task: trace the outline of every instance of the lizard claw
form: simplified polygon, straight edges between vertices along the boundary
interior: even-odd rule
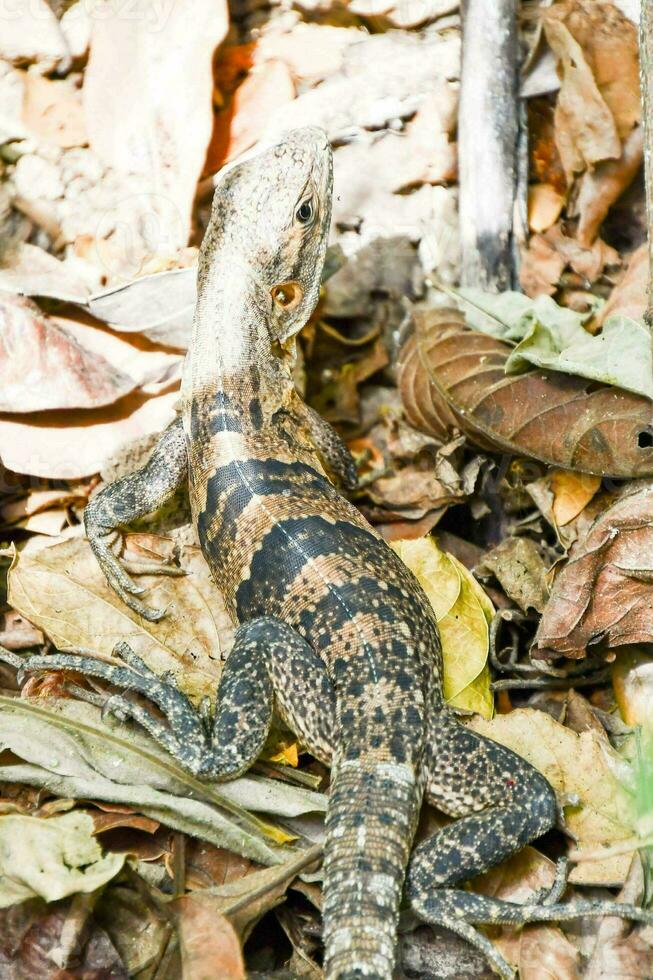
[[[146,592],[145,588],[139,586],[131,579],[127,569],[134,571],[133,567],[134,563],[123,563],[111,548],[120,538],[120,532],[113,531],[108,534],[88,534],[88,539],[92,550],[108,583],[113,590],[130,609],[149,622],[156,622],[165,616],[166,610],[149,607],[138,598]],[[139,566],[136,573],[161,574],[185,574],[184,570],[179,570],[150,563],[135,563]]]

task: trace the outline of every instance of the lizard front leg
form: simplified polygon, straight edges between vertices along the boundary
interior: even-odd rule
[[[524,924],[537,921],[556,921],[609,915],[649,922],[653,921],[653,913],[630,905],[603,901],[579,901],[550,904],[550,899],[523,904],[499,900],[452,887],[488,870],[549,830],[555,824],[557,808],[554,792],[548,781],[522,758],[508,749],[462,726],[446,710],[436,715],[431,725],[426,796],[429,801],[444,812],[458,819],[422,843],[414,850],[408,872],[406,891],[411,906],[422,920],[450,928],[481,949],[501,976],[512,977],[512,969],[483,935],[472,927],[476,924]]]
[[[104,488],[89,501],[84,513],[85,531],[91,547],[108,582],[128,607],[149,621],[155,621],[163,616],[163,610],[150,609],[136,597],[145,591],[135,584],[109,545],[117,531],[141,517],[154,511],[167,502],[187,477],[187,450],[181,419],[177,418],[163,432],[147,463],[139,470],[120,479]],[[177,571],[157,565],[141,565],[137,568],[140,574],[151,572],[173,574]]]
[[[243,624],[236,631],[234,645],[225,664],[219,683],[212,725],[207,724],[206,718],[175,685],[157,675],[124,643],[119,643],[114,651],[124,663],[111,664],[92,657],[69,654],[34,656],[21,660],[11,654],[0,657],[28,672],[44,670],[74,670],[106,680],[119,687],[139,692],[155,703],[165,717],[165,723],[156,718],[148,709],[120,695],[110,698],[106,706],[121,716],[130,716],[148,730],[153,737],[190,772],[208,779],[229,780],[243,773],[257,758],[267,737],[274,708],[314,756],[330,763],[336,739],[335,696],[323,662],[304,639],[285,623],[272,617],[262,617]]]

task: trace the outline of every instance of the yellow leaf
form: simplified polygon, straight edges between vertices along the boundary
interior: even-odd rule
[[[518,753],[544,774],[555,790],[559,803],[565,806],[565,823],[572,837],[576,840],[578,851],[599,852],[621,841],[627,841],[634,833],[634,813],[632,799],[624,786],[629,767],[607,740],[593,731],[584,731],[579,734],[563,726],[543,711],[528,708],[515,710],[505,715],[498,715],[490,721],[475,717],[469,723],[469,727]],[[625,853],[609,855],[600,860],[589,860],[579,863],[570,873],[570,881],[580,884],[612,885],[624,883],[632,857],[631,849]]]
[[[528,192],[528,216],[529,226],[532,231],[539,233],[544,232],[554,224],[560,215],[564,201],[564,199],[550,183],[539,183],[530,186]]]
[[[276,762],[294,767],[298,767],[298,745],[296,741],[291,742],[277,747],[278,751],[268,756],[269,761]]]
[[[572,521],[594,497],[601,484],[601,477],[588,474],[578,473],[561,469],[552,471],[550,484],[554,499],[552,509],[556,524],[561,527]]]
[[[414,574],[424,589],[434,610],[442,643],[444,671],[443,687],[446,700],[454,707],[476,712],[486,718],[491,718],[493,713],[493,699],[487,662],[489,646],[489,624],[494,614],[492,603],[468,570],[454,557],[441,550],[432,538],[396,541],[391,546]]]

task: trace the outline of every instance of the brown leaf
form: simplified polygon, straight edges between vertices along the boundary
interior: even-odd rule
[[[427,433],[441,435],[444,420],[450,420],[481,448],[530,456],[551,464],[603,476],[635,477],[653,474],[653,406],[648,399],[611,387],[551,371],[535,370],[507,377],[503,367],[512,347],[485,334],[469,331],[459,311],[435,309],[414,312],[415,334],[401,348],[398,380],[409,422]]]
[[[551,473],[550,484],[554,499],[552,509],[553,516],[557,526],[561,527],[571,522],[583,509],[595,495],[601,486],[601,478],[588,474],[581,474],[566,470],[556,470]]]
[[[548,597],[548,590],[546,584],[546,566],[539,550],[533,539],[520,537],[509,537],[482,557],[482,561],[476,565],[475,574],[482,575],[493,574],[507,595],[512,599],[525,611],[530,608],[541,612],[545,605]]]
[[[587,646],[604,640],[610,647],[653,641],[653,485],[649,483],[629,484],[618,499],[599,516],[572,547],[568,561],[557,575],[537,633],[537,646],[570,657],[582,657]]]
[[[521,249],[521,258],[519,274],[521,287],[528,296],[533,297],[541,295],[553,295],[566,264],[565,260],[553,245],[542,234],[534,234],[529,240],[527,249]]]
[[[530,229],[539,233],[545,231],[558,220],[564,203],[564,198],[550,183],[538,183],[530,186],[528,192],[528,220]]]
[[[643,155],[643,127],[637,126],[625,139],[622,153],[618,160],[610,160],[599,164],[591,171],[587,171],[580,180],[578,196],[574,210],[580,217],[576,238],[583,247],[590,247],[596,239],[600,228],[610,208],[631,183],[639,171]]]
[[[615,3],[592,0],[572,0],[572,2],[559,5],[558,10],[550,9],[545,16],[555,17],[559,12],[563,14],[564,24],[581,47],[585,59],[591,71],[597,87],[613,116],[619,136],[623,139],[641,119],[641,107],[639,85],[638,41],[636,25],[619,10]]]
[[[611,315],[622,315],[638,320],[642,318],[647,307],[647,294],[649,274],[649,266],[648,243],[644,242],[630,257],[625,273],[615,287],[606,304],[596,318],[599,326]]]
[[[254,145],[262,136],[272,113],[293,100],[295,96],[295,89],[290,70],[283,61],[268,61],[253,68],[242,82],[225,108],[216,114],[213,132],[204,169],[209,172],[216,171],[223,165]]]
[[[562,74],[562,81],[555,112],[556,142],[568,178],[602,160],[618,158],[621,152],[621,143],[614,118],[599,89],[581,47],[569,30],[557,17],[544,18],[544,29],[548,42],[558,59]]]
[[[176,899],[174,904],[181,947],[183,980],[247,980],[238,938],[231,924],[218,910],[219,900],[208,894],[196,893]]]
[[[186,888],[196,890],[212,887],[242,878],[256,870],[259,866],[247,858],[229,851],[197,838],[188,839],[186,850],[185,862],[186,876]]]
[[[44,642],[44,634],[15,610],[11,609],[0,616],[0,645],[14,651],[27,649],[33,646],[41,646]]]

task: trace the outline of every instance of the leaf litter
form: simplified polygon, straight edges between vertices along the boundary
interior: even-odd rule
[[[207,223],[215,170],[257,142],[295,124],[323,125],[334,142],[335,187],[333,238],[320,306],[300,341],[299,390],[347,440],[360,472],[354,502],[415,573],[433,605],[442,636],[446,699],[467,723],[520,752],[551,779],[562,814],[557,830],[470,885],[482,892],[522,902],[553,882],[555,858],[570,855],[572,892],[582,898],[590,888],[634,902],[650,884],[650,868],[631,856],[652,834],[648,729],[652,704],[650,502],[653,471],[653,365],[645,309],[649,273],[643,214],[641,105],[636,27],[621,4],[575,0],[524,7],[523,31],[537,42],[522,83],[528,130],[528,234],[520,244],[520,291],[491,295],[460,287],[457,121],[461,30],[457,4],[303,1],[294,7],[200,4],[195,16],[138,4],[137,23],[109,10],[98,20],[80,3],[36,4],[37,18],[17,11],[0,40],[0,432],[2,553],[0,835],[8,840],[2,877],[0,972],[9,977],[111,969],[113,977],[241,977],[264,966],[268,975],[320,976],[318,865],[329,772],[278,724],[253,772],[227,784],[202,784],[181,771],[142,731],[101,712],[112,691],[93,679],[44,671],[19,684],[12,654],[83,648],[105,661],[118,640],[127,640],[156,672],[169,672],[194,701],[213,696],[234,630],[201,556],[183,498],[124,538],[124,558],[155,560],[186,574],[139,576],[149,602],[168,609],[160,624],[145,624],[110,592],[82,535],[83,507],[98,484],[140,466],[177,407],[182,356],[189,344],[198,246]],[[523,978],[652,976],[651,930],[610,921],[492,930],[490,936]],[[400,975],[426,978],[451,961],[454,976],[470,951],[450,934],[423,929],[402,935]],[[40,859],[50,877],[30,873]]]

